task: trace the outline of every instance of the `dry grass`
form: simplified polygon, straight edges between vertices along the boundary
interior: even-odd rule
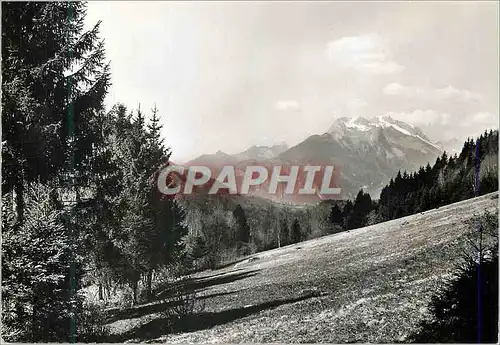
[[[333,343],[356,342],[403,342],[421,319],[427,316],[427,305],[437,285],[447,275],[451,273],[460,257],[460,249],[466,229],[464,221],[487,210],[494,212],[499,201],[490,194],[484,196],[404,218],[256,254],[254,260],[245,260],[220,270],[202,272],[196,275],[195,286],[205,299],[206,311],[176,333],[167,335],[162,331],[160,313],[145,313],[138,318],[115,321],[111,326],[122,335],[118,340],[171,342],[175,343],[212,342],[328,342]]]

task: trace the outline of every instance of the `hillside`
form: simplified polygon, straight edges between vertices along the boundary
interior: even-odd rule
[[[141,341],[152,340],[160,342],[318,342],[403,342],[420,320],[428,315],[427,305],[439,282],[452,272],[459,259],[467,228],[464,222],[473,216],[498,209],[498,192],[490,194],[414,215],[289,246],[255,254],[252,260],[247,259],[219,270],[200,272],[194,278],[207,305],[202,315],[196,315],[190,324],[176,334],[165,336],[165,322],[157,314],[163,306],[159,304],[143,305],[119,313],[128,317],[115,317],[110,325],[115,333],[113,341]]]

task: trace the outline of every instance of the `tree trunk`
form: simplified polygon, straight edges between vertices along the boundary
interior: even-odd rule
[[[149,270],[147,273],[147,279],[146,283],[147,295],[148,301],[151,299],[152,295],[152,278],[153,270]]]
[[[111,290],[113,286],[112,285],[113,282],[112,279],[107,279],[107,299],[109,300],[111,296]]]
[[[21,179],[16,182],[15,186],[16,204],[16,222],[18,225],[22,225],[24,220],[24,187],[23,180]]]
[[[138,280],[136,280],[138,279],[134,280],[132,288],[133,290],[133,305],[135,305],[137,304],[137,300],[138,284]]]
[[[108,279],[105,276],[104,281],[104,295],[106,304],[107,304],[110,298],[110,291],[111,287]]]
[[[104,299],[103,296],[103,287],[101,281],[99,284],[99,300],[103,300]]]

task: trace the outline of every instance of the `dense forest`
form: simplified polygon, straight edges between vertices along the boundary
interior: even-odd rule
[[[171,152],[161,136],[162,127],[158,109],[129,108],[117,103],[109,112],[105,109],[104,100],[110,85],[110,68],[105,56],[104,43],[99,37],[99,22],[89,31],[84,30],[85,2],[4,3],[2,7],[2,309],[3,339],[12,342],[96,341],[106,333],[101,316],[102,303],[117,297],[122,305],[131,305],[151,300],[157,287],[197,270],[211,268],[245,255],[420,212],[475,196],[472,188],[476,158],[476,143],[471,138],[466,142],[460,154],[450,157],[445,153],[431,166],[422,167],[419,171],[398,173],[383,190],[378,201],[361,190],[354,201],[323,202],[316,205],[287,205],[254,198],[221,196],[167,199],[155,188],[158,169],[168,163]],[[498,131],[490,131],[478,137],[478,155],[481,167],[480,194],[497,190]],[[88,300],[88,290],[94,286],[97,292],[97,301]]]

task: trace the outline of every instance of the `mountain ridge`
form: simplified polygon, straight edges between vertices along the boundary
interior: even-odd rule
[[[431,162],[441,155],[443,150],[440,146],[430,140],[420,128],[405,122],[396,120],[387,115],[370,118],[362,117],[345,117],[337,118],[324,134],[313,134],[293,147],[283,144],[271,146],[264,146],[254,145],[242,152],[235,154],[227,154],[221,151],[214,154],[202,155],[187,163],[187,165],[206,164],[216,168],[226,165],[233,165],[242,171],[247,165],[262,164],[295,164],[299,165],[314,164],[329,164],[339,166],[341,171],[339,184],[343,191],[341,198],[353,198],[361,188],[377,197],[383,186],[400,170],[412,171]]]

